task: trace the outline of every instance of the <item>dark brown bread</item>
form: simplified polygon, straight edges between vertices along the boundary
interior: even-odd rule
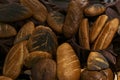
[[[64,33],[65,37],[70,38],[74,36],[77,32],[79,27],[79,23],[80,23],[83,17],[83,7],[86,5],[87,1],[87,0],[82,1],[84,0],[70,0],[70,2],[68,6],[68,10],[67,13],[63,27],[63,35]]]
[[[28,41],[28,48],[30,52],[35,51],[43,51],[48,52],[53,55],[56,55],[56,50],[58,45],[57,40],[57,38],[53,31],[48,27],[40,25],[41,26],[37,26],[35,30],[33,32],[29,40]]]
[[[33,17],[39,21],[41,22],[45,22],[47,18],[48,12],[45,6],[38,0],[20,0],[21,4],[22,4],[32,10],[33,14]]]
[[[52,58],[52,55],[49,53],[41,51],[34,51],[30,53],[29,54],[24,61],[26,61],[24,63],[26,67],[30,68],[36,64],[39,60],[43,59]]]
[[[52,29],[56,32],[60,34],[62,33],[62,29],[64,21],[65,16],[59,12],[57,11],[53,11],[49,13],[47,18],[47,22]]]
[[[4,23],[0,23],[0,38],[5,38],[14,36],[18,33],[17,32],[14,27],[8,24]]]
[[[88,70],[102,70],[108,68],[109,68],[109,64],[105,57],[100,53],[98,52],[90,52],[89,57],[88,55],[87,66]]]
[[[113,73],[111,69],[109,68],[104,70],[98,71],[93,71],[85,69],[81,74],[81,76],[80,80],[114,80]]]
[[[32,11],[28,8],[24,6],[17,3],[13,3],[9,4],[0,4],[0,21],[3,22],[13,22],[21,20],[28,18],[32,16]]]
[[[40,60],[33,66],[31,71],[32,73],[32,80],[56,80],[56,62],[54,60],[50,59],[44,59]]]

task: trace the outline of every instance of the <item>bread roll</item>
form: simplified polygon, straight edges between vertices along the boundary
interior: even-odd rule
[[[78,57],[77,58],[76,54],[73,49],[70,45],[71,44],[65,43],[64,43],[58,47],[57,52],[57,75],[59,80],[79,80],[80,78],[80,71],[81,73],[80,63]]]

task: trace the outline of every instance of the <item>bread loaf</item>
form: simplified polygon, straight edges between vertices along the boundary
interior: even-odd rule
[[[81,73],[80,63],[78,57],[77,57],[75,52],[71,46],[71,45],[67,43],[64,43],[60,45],[57,50],[57,75],[59,80],[79,80],[80,78],[80,71]]]

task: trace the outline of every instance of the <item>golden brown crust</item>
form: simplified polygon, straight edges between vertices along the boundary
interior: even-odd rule
[[[104,26],[107,21],[108,17],[107,15],[102,15],[100,16],[99,16],[93,25],[91,30],[90,33],[90,42],[93,43],[98,36],[102,30]]]
[[[90,49],[89,38],[89,23],[87,18],[84,18],[81,22],[81,24],[79,28],[79,42],[82,47],[89,50]]]
[[[27,37],[32,34],[32,33],[35,28],[35,26],[33,22],[31,21],[28,22],[22,26],[22,27],[19,31],[14,41],[14,45],[15,44],[22,41],[21,39],[25,37]],[[26,39],[25,38],[25,40],[26,40]]]
[[[25,41],[23,42],[22,42],[13,46],[10,50],[5,59],[4,65],[3,68],[3,75],[6,76],[7,76],[13,79],[16,79],[19,75],[23,65],[23,62],[27,53],[28,53],[27,49],[25,45],[26,43],[26,41]]]
[[[10,78],[5,76],[0,76],[0,80],[14,80]]]
[[[91,4],[93,5],[86,6],[84,10],[85,15],[88,16],[96,16],[102,14],[106,9],[104,5],[100,4]]]
[[[77,58],[76,54],[70,45],[71,44],[65,43],[64,43],[60,45],[57,50],[57,75],[59,80],[79,80],[80,76],[81,68],[80,67],[80,63],[78,57]]]
[[[95,50],[102,50],[107,48],[110,44],[118,28],[119,24],[119,19],[115,18],[107,22],[105,26],[98,37],[94,44],[92,49]]]
[[[117,72],[117,80],[120,80],[120,72]]]

